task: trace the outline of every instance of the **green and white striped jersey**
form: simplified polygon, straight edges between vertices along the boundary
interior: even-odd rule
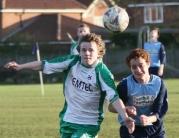
[[[81,63],[81,57],[78,55],[70,55],[62,57],[61,57],[47,61],[45,60],[42,61],[42,65],[43,73],[48,74],[54,73],[57,72],[63,72],[64,74],[64,88],[63,90],[65,98],[65,103],[63,109],[60,113],[60,118],[67,122],[79,124],[83,124],[96,125],[100,124],[103,120],[104,116],[103,105],[105,98],[111,102],[115,101],[118,97],[112,74],[110,72],[107,68],[101,61],[97,61],[92,67],[87,67]]]
[[[78,55],[79,53],[77,49],[78,43],[77,41],[76,43],[71,46],[70,53],[72,55]]]

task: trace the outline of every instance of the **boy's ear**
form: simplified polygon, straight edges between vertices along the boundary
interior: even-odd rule
[[[99,54],[101,53],[98,53],[98,59],[101,58],[103,57]]]
[[[149,69],[150,66],[150,63],[147,63]]]

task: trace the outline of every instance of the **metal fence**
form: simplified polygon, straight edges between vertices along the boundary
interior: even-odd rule
[[[37,60],[37,58],[36,54],[32,55],[31,51],[32,53],[33,46],[24,46],[20,48],[10,47],[8,48],[13,51],[9,52],[3,52],[1,48],[0,51],[0,83],[36,83],[40,81],[38,76],[38,72],[28,71],[21,71],[17,72],[10,69],[6,69],[3,67],[7,62],[11,61],[15,61],[18,63],[24,63],[32,61]],[[107,48],[106,53],[103,59],[103,61],[113,74],[115,79],[121,79],[131,73],[130,70],[125,63],[125,59],[130,50],[134,49],[135,48],[124,47],[119,49],[119,48],[114,47],[110,44],[108,43],[106,47]],[[179,48],[178,48],[171,47],[166,49],[167,59],[167,64],[165,68],[164,78],[179,78]],[[40,50],[41,59],[47,59],[47,60],[61,56],[68,55],[70,52],[70,46],[72,45],[67,44],[65,45],[41,45],[39,46]],[[63,76],[60,72],[59,74],[45,75],[44,76],[44,83],[48,83],[62,81]]]

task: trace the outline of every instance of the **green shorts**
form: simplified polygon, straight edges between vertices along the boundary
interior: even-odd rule
[[[100,126],[98,125],[87,125],[77,124],[66,122],[61,120],[60,125],[60,138],[94,138],[96,136],[100,129]]]

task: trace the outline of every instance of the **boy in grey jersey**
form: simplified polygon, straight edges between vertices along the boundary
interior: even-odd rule
[[[120,97],[124,103],[126,107],[126,109],[128,113],[135,121],[135,129],[133,133],[129,134],[120,115],[118,117],[118,121],[121,125],[120,130],[120,137],[123,138],[165,138],[165,132],[163,124],[163,119],[168,109],[168,99],[166,86],[161,78],[155,75],[149,74],[150,58],[148,52],[142,49],[133,49],[129,54],[126,59],[126,62],[129,68],[131,69],[132,75],[129,76],[121,81],[117,87],[117,90]],[[116,112],[111,103],[108,108],[112,112]]]
[[[114,82],[112,74],[110,72],[103,63],[97,59],[101,59],[105,53],[105,45],[102,41],[101,37],[95,34],[87,34],[80,37],[79,44],[79,49],[80,55],[72,55],[61,57],[47,61],[47,60],[40,61],[36,61],[20,65],[15,62],[10,62],[5,65],[5,68],[12,68],[16,70],[28,69],[31,70],[42,70],[44,73],[49,74],[57,72],[64,72],[64,89],[65,103],[63,108],[59,115],[61,119],[60,126],[60,138],[94,138],[97,133],[99,132],[101,124],[104,118],[104,114],[103,107],[104,99],[106,98],[110,101],[117,111],[121,116],[124,121],[126,126],[131,134],[134,130],[134,120],[129,117],[128,116],[122,101],[119,99]]]

